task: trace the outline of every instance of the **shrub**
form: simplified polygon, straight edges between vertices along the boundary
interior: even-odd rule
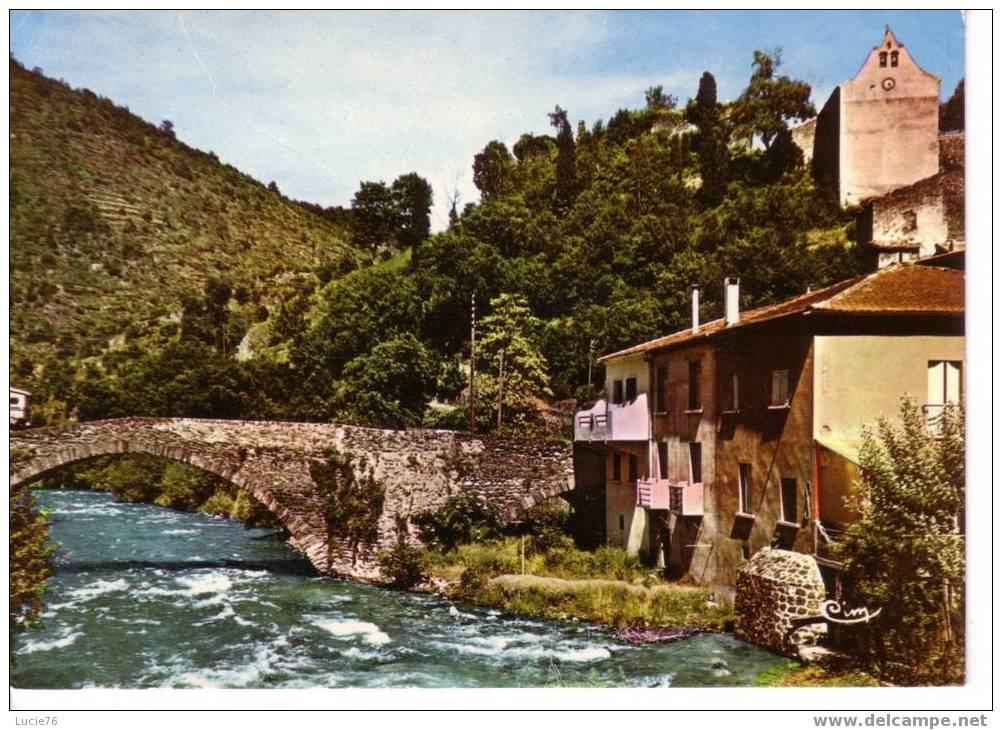
[[[875,429],[866,431],[860,453],[861,478],[858,493],[851,503],[861,517],[847,528],[839,551],[846,565],[842,595],[848,605],[880,609],[880,614],[853,633],[858,642],[853,647],[874,672],[899,684],[913,685],[963,683],[964,671],[964,539],[962,528],[965,482],[964,413],[958,409],[946,409],[936,433],[931,432],[923,412],[910,400],[902,402],[900,426],[880,418]]]
[[[377,560],[384,574],[388,579],[388,585],[393,588],[404,590],[409,589],[423,581],[425,577],[422,566],[422,551],[408,544],[405,531],[399,530],[395,545],[388,551],[382,551],[377,554]]]
[[[374,476],[371,471],[366,471],[364,463],[358,465],[357,472],[350,453],[342,454],[333,448],[329,448],[325,462],[313,461],[310,465],[310,474],[324,496],[324,515],[327,529],[328,547],[328,561],[331,561],[336,540],[345,540],[350,544],[352,564],[356,562],[360,543],[373,543],[378,536],[378,520],[381,514],[385,495],[385,488]]]
[[[10,620],[9,629],[11,634],[26,627],[40,614],[44,607],[42,600],[47,580],[51,573],[50,557],[55,550],[54,546],[48,544],[49,527],[45,517],[37,508],[27,482],[10,488],[9,513],[9,586]]]
[[[480,500],[475,493],[465,492],[458,495],[450,496],[443,506],[433,511],[424,511],[416,515],[414,519],[426,541],[446,552],[451,550],[461,543],[479,543],[497,536],[500,532],[501,524],[499,517],[491,507]]]

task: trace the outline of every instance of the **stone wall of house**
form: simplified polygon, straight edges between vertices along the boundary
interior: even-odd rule
[[[419,539],[411,518],[418,512],[439,508],[451,495],[471,491],[496,509],[505,521],[517,521],[531,505],[574,489],[572,448],[566,443],[434,430],[393,431],[335,424],[186,419],[128,418],[82,423],[68,427],[12,432],[10,471],[12,484],[32,480],[63,466],[106,454],[142,453],[178,461],[209,471],[244,488],[273,513],[290,535],[290,543],[305,554],[320,572],[366,579],[379,579],[375,553],[394,544],[401,526],[412,545]],[[376,542],[353,549],[343,543],[329,544],[324,513],[324,496],[311,477],[310,465],[327,459],[331,448],[348,457],[356,474],[370,474],[385,489]]]
[[[792,634],[809,619],[822,617],[821,606],[826,597],[825,587],[816,561],[810,555],[782,550],[765,548],[756,554],[738,571],[735,600],[735,635],[742,639],[789,656],[797,656],[797,644]]]

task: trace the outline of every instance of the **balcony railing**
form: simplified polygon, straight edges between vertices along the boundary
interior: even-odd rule
[[[655,510],[669,510],[683,516],[703,516],[703,484],[663,479],[644,479],[638,481],[636,487],[637,505]]]
[[[576,441],[647,441],[650,437],[650,425],[646,394],[639,394],[635,399],[622,404],[610,404],[604,399],[597,402],[590,408],[576,413],[574,425]]]
[[[937,437],[942,435],[943,423],[945,415],[947,411],[956,412],[958,405],[954,403],[948,403],[944,404],[926,404],[921,407],[925,418],[927,431],[932,436]]]

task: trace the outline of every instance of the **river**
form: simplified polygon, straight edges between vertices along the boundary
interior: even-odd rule
[[[108,494],[85,491],[36,491],[36,500],[50,515],[53,541],[60,545],[42,621],[16,638],[11,684],[22,688],[151,687],[193,688],[618,686],[623,687],[737,686],[751,684],[759,673],[786,660],[723,634],[705,634],[664,644],[634,646],[593,625],[532,619],[453,603],[438,597],[397,592],[318,576],[307,562],[266,530],[245,530],[239,522],[145,505],[116,503]]]

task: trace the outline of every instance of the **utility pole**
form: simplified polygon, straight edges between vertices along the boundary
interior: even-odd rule
[[[475,400],[476,396],[475,385],[476,349],[476,296],[474,291],[471,295],[471,332],[470,355],[470,372],[469,395],[469,432],[475,432]]]
[[[589,342],[588,367],[588,385],[590,390],[592,383],[593,354],[594,348],[594,338],[591,338]]]
[[[497,408],[498,412],[497,419],[497,428],[499,432],[502,427],[503,390],[504,382],[504,367],[505,351],[502,347],[499,354],[499,362],[498,399]]]

